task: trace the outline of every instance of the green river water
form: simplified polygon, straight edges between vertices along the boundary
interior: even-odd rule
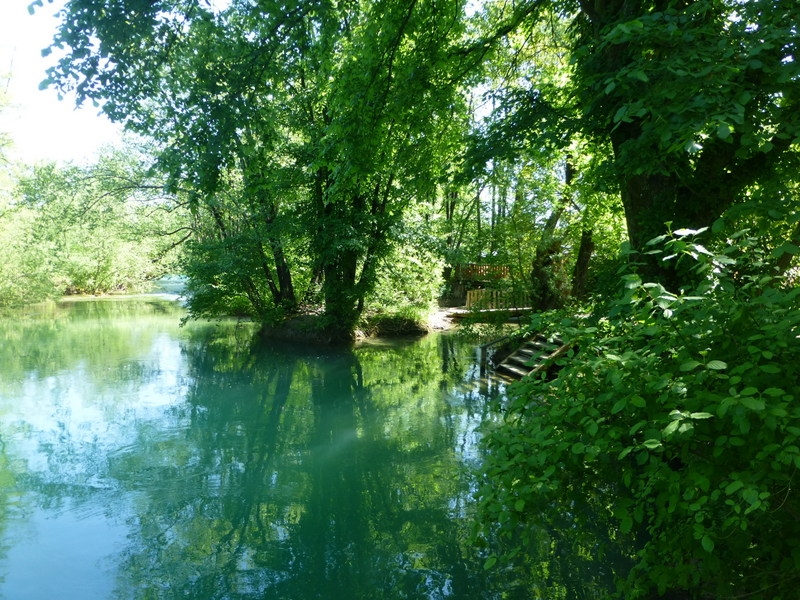
[[[349,350],[254,342],[251,326],[233,323],[180,323],[182,308],[176,303],[152,297],[64,302],[0,317],[0,598],[19,600],[162,599],[349,599],[528,598],[509,583],[507,574],[482,569],[484,557],[469,544],[479,451],[476,427],[490,415],[486,385],[478,378],[473,347],[453,335],[435,334],[415,341],[370,343]]]

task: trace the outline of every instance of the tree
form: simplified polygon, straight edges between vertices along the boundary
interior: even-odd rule
[[[9,135],[5,131],[0,131],[0,165],[3,165],[4,171],[7,162],[6,153],[7,148],[11,145],[11,140]],[[5,79],[3,87],[0,91],[0,113],[7,108],[8,104],[7,92],[6,92],[8,85],[8,78],[4,76],[0,75],[0,79]]]
[[[239,181],[242,196],[236,203],[254,207],[262,222],[257,234],[266,251],[258,267],[276,282],[277,293],[270,287],[272,304],[294,308],[290,271],[305,262],[307,279],[298,288],[306,289],[319,280],[328,324],[335,338],[348,335],[364,308],[365,298],[375,284],[378,265],[392,247],[394,233],[410,203],[434,193],[437,142],[450,125],[449,117],[459,105],[458,55],[447,51],[462,32],[462,2],[435,3],[426,0],[404,3],[381,1],[335,4],[321,0],[310,2],[233,2],[221,12],[198,0],[148,2],[129,0],[109,6],[97,0],[75,0],[68,5],[56,44],[70,50],[50,71],[50,78],[63,91],[75,91],[79,99],[97,101],[111,118],[140,133],[154,137],[161,145],[159,165],[168,172],[174,185],[193,189],[193,204],[211,212],[222,208],[217,198],[230,176]],[[308,256],[287,257],[285,244],[306,246]],[[294,231],[283,227],[281,215],[301,220],[302,227]],[[253,263],[237,279],[245,282]]]
[[[605,180],[603,155],[610,151],[610,144],[586,137],[580,126],[580,109],[570,83],[574,70],[568,53],[571,36],[567,21],[557,14],[542,10],[538,19],[524,20],[511,32],[496,41],[480,82],[493,109],[474,130],[466,156],[465,169],[471,179],[484,178],[500,190],[500,205],[514,207],[505,211],[495,230],[507,264],[515,265],[531,305],[540,310],[562,306],[573,290],[579,297],[585,294],[595,231],[602,259],[616,254],[619,246],[618,201],[615,197],[616,185]],[[489,4],[483,17],[490,30],[501,24],[502,8]]]
[[[146,170],[130,147],[126,152],[106,154],[94,165],[85,167],[45,164],[37,166],[18,180],[16,192],[17,200],[8,212],[14,217],[13,247],[18,248],[20,264],[16,266],[17,273],[5,273],[5,284],[11,288],[20,287],[19,293],[9,295],[17,302],[32,301],[67,293],[106,293],[112,291],[140,289],[153,279],[174,270],[176,247],[190,234],[179,211],[173,210],[172,199],[161,196],[162,185],[146,180]]]
[[[797,107],[800,66],[796,60],[798,8],[794,3],[759,0],[743,3],[725,0],[658,0],[575,2],[568,0],[552,6],[537,2],[522,3],[506,21],[490,20],[487,39],[495,39],[507,22],[518,22],[522,28],[557,18],[570,20],[569,54],[574,69],[565,90],[576,103],[580,118],[565,121],[558,115],[543,115],[545,131],[576,131],[601,144],[610,144],[614,158],[610,166],[620,190],[631,246],[643,251],[647,241],[664,233],[669,222],[674,229],[708,227],[755,188],[777,180],[785,165],[796,164],[800,125]],[[681,279],[659,260],[649,260],[647,271],[679,285]]]
[[[569,353],[554,364],[556,378],[530,378],[513,387],[500,424],[487,424],[483,432],[487,451],[486,483],[480,493],[485,522],[508,542],[507,561],[518,560],[537,573],[572,575],[581,561],[595,577],[613,554],[617,590],[572,589],[574,578],[556,590],[567,596],[646,598],[791,597],[798,576],[796,506],[789,491],[797,467],[798,395],[797,292],[783,277],[797,252],[797,87],[800,78],[796,58],[798,10],[795,4],[769,1],[568,2],[520,4],[501,26],[494,19],[484,39],[493,40],[513,20],[522,28],[556,17],[571,21],[569,48],[572,70],[558,91],[540,87],[504,109],[514,117],[496,120],[517,135],[539,139],[549,130],[581,135],[596,156],[608,147],[608,164],[597,163],[589,179],[599,187],[619,190],[638,272],[627,272],[622,298],[607,298],[583,319],[561,313],[534,319],[527,331],[558,334],[571,344]],[[520,117],[552,104],[565,89],[580,119],[538,112],[540,121],[522,123]],[[707,227],[703,245],[692,237]]]

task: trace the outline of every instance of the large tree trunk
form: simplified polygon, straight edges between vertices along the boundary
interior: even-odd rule
[[[562,216],[571,200],[572,186],[574,175],[574,169],[568,156],[565,166],[565,175],[564,188],[560,198],[553,207],[542,231],[540,237],[531,266],[530,277],[532,306],[538,310],[548,310],[560,307],[564,300],[563,293],[559,288],[557,283],[560,266],[557,261],[562,245],[561,239],[556,237],[556,231]]]
[[[770,69],[750,65],[740,69],[737,58],[729,58],[723,46],[708,45],[707,59],[731,60],[731,68],[713,71],[708,82],[699,81],[694,73],[680,74],[679,70],[663,71],[663,64],[675,48],[663,37],[646,33],[639,36],[614,36],[615,27],[637,22],[642,16],[670,9],[683,16],[694,15],[686,24],[698,31],[698,35],[724,34],[724,16],[714,10],[691,12],[693,2],[626,0],[581,0],[582,17],[578,20],[583,32],[576,73],[583,78],[588,130],[594,135],[607,134],[612,144],[615,165],[631,246],[638,252],[646,251],[648,240],[680,228],[697,229],[708,227],[742,196],[747,187],[772,178],[772,169],[796,138],[797,94],[793,85],[781,83]],[[745,95],[734,127],[723,124],[723,134],[706,135],[693,151],[676,145],[694,130],[711,129],[716,122],[712,114],[697,114],[697,123],[683,120],[683,111],[691,109],[692,96],[705,91],[704,86],[729,88]],[[675,289],[690,281],[688,273],[677,273],[673,264],[662,260],[658,254],[639,254],[642,275]],[[754,46],[748,50],[759,53],[758,63],[785,64],[785,50]],[[674,85],[675,97],[648,95],[648,87]],[[753,131],[761,127],[774,132],[769,140],[755,146]],[[748,47],[738,48],[731,42],[730,52],[747,58]],[[624,73],[637,74],[638,84],[619,78]],[[712,96],[703,94],[709,111],[715,110]],[[776,89],[768,92],[761,80],[767,77]],[[719,111],[734,110],[723,101],[719,101]],[[635,85],[640,85],[644,101],[637,97]],[[678,123],[673,131],[668,128],[672,118]],[[652,105],[660,99],[668,105]]]
[[[332,341],[346,341],[351,339],[363,308],[363,299],[366,288],[358,277],[359,267],[365,265],[370,253],[364,249],[364,241],[356,238],[359,233],[354,226],[357,214],[363,216],[368,209],[366,199],[360,194],[353,194],[349,197],[341,196],[335,199],[325,198],[326,187],[329,183],[327,172],[320,172],[318,176],[319,185],[315,190],[317,230],[314,237],[313,252],[323,274],[322,291],[325,307],[325,329]],[[365,247],[370,248],[373,242],[371,232],[361,231],[362,236],[369,237]]]
[[[358,297],[356,287],[356,277],[358,262],[358,256],[357,252],[350,250],[341,252],[336,258],[326,261],[324,268],[323,292],[325,303],[325,315],[327,320],[325,327],[330,336],[332,341],[346,341],[351,339],[360,315]]]

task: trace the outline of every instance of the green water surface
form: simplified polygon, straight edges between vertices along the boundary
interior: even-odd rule
[[[349,350],[254,342],[251,325],[231,323],[190,323],[181,328],[182,309],[177,303],[151,298],[119,300],[72,301],[0,317],[0,597],[15,600],[162,599],[385,599],[517,597],[500,573],[483,571],[483,555],[469,544],[476,481],[472,471],[480,460],[476,427],[488,414],[485,385],[477,378],[473,348],[452,335],[430,335],[418,341],[371,343]]]

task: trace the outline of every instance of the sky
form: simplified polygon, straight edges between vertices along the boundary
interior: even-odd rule
[[[50,45],[59,22],[55,15],[65,0],[58,0],[50,3],[44,0],[44,6],[37,8],[32,16],[28,11],[28,5],[34,0],[0,0],[0,89],[5,90],[9,105],[0,110],[0,132],[8,134],[14,143],[8,152],[9,158],[28,164],[51,161],[84,163],[91,162],[101,148],[120,139],[120,130],[99,113],[98,109],[90,104],[76,111],[74,98],[67,97],[60,101],[54,89],[39,90],[39,84],[45,78],[50,59],[41,58],[41,50]]]

